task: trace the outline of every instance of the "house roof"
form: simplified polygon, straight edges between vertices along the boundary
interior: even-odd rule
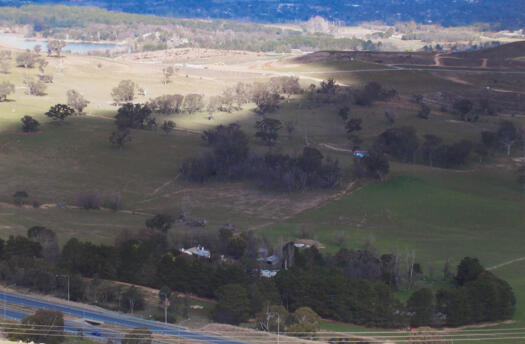
[[[211,252],[203,247],[199,245],[199,246],[194,247],[187,249],[182,248],[180,251],[185,254],[190,255],[194,255],[202,257],[209,258],[211,257]]]
[[[261,276],[262,277],[270,278],[276,276],[276,274],[280,271],[278,270],[260,270],[260,274]]]

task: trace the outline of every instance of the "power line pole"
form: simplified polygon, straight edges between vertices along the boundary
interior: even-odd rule
[[[158,294],[163,295],[164,295],[164,314],[165,322],[167,325],[167,307],[168,307],[167,305],[168,297],[167,293],[163,292],[162,292]]]

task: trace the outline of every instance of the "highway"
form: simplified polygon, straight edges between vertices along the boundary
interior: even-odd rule
[[[190,331],[184,328],[169,324],[139,318],[110,311],[100,310],[95,310],[91,308],[70,304],[63,302],[56,302],[31,296],[10,292],[0,291],[0,301],[22,306],[38,309],[58,310],[65,314],[84,319],[85,318],[123,327],[128,328],[145,327],[151,330],[155,334],[163,335],[208,343],[221,344],[246,344],[246,342],[242,342],[220,337],[212,336],[206,334]],[[17,320],[28,315],[8,310],[5,316]],[[73,324],[68,324],[68,328],[74,326]],[[67,329],[73,331],[72,327]]]
[[[98,340],[104,339],[105,342],[109,338],[115,342],[119,342],[124,335],[120,332],[116,331],[105,328],[100,328],[96,326],[92,326],[84,323],[80,321],[72,321],[64,320],[64,331],[70,333],[74,335],[78,335],[81,332],[78,330],[82,330],[82,337]],[[32,314],[26,310],[19,310],[5,309],[0,313],[4,318],[8,319],[20,321],[25,317]]]

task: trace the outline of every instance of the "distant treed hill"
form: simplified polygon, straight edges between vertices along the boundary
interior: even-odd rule
[[[320,15],[331,20],[344,22],[346,24],[355,24],[360,22],[380,20],[389,23],[412,20],[417,22],[440,24],[447,26],[468,25],[476,23],[489,23],[499,28],[515,29],[525,27],[525,2],[521,0],[357,0],[289,0],[285,2],[272,0],[206,0],[194,1],[172,0],[11,0],[0,0],[0,5],[16,6],[30,4],[59,4],[91,5],[113,10],[144,14],[152,14],[177,17],[241,19],[262,22],[284,22],[298,20],[306,20],[315,15]]]

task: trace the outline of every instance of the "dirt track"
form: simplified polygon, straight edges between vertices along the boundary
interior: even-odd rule
[[[517,258],[500,264],[487,268],[486,270],[492,271],[500,268],[517,262],[524,261],[525,261],[525,257],[520,257],[522,258]]]

